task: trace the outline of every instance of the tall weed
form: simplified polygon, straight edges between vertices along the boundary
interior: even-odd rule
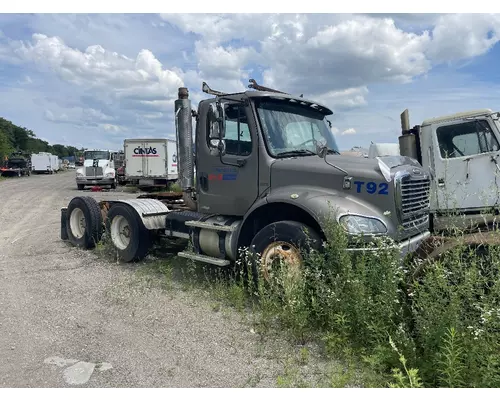
[[[411,258],[401,261],[390,240],[375,240],[377,251],[347,252],[347,236],[338,224],[329,224],[323,251],[314,251],[304,256],[305,266],[300,274],[290,274],[284,262],[275,266],[267,281],[261,277],[256,291],[262,326],[285,329],[299,342],[320,339],[328,356],[356,358],[387,377],[389,387],[497,387],[500,383],[500,315],[499,248],[489,248],[485,255],[465,246],[456,246],[441,261],[425,262],[424,273],[415,279],[414,274],[419,265]]]

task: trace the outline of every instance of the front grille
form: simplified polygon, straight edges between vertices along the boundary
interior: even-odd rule
[[[430,198],[430,179],[427,175],[413,176],[408,174],[396,178],[396,193],[397,199],[396,203],[399,211],[399,218],[402,225],[405,230],[413,229],[428,223],[429,218]]]
[[[86,167],[85,171],[85,175],[88,177],[94,177],[103,176],[103,168],[101,167],[95,167],[97,168],[92,167],[88,166],[90,167]]]

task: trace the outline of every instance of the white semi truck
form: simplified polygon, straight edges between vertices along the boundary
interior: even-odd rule
[[[116,172],[114,167],[113,152],[107,150],[95,149],[93,150],[86,150],[83,155],[84,161],[84,165],[76,170],[76,181],[78,190],[83,190],[87,186],[109,186],[114,189],[116,188]]]
[[[146,186],[165,185],[171,181],[176,181],[178,178],[177,155],[177,148],[176,141],[170,139],[144,138],[124,139],[125,167],[125,181],[136,182],[141,186]]]

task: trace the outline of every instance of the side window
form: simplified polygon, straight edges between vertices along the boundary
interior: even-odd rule
[[[497,140],[486,121],[471,121],[464,123],[439,127],[436,132],[441,155],[442,158],[454,158],[475,155],[499,150],[500,146]]]
[[[226,130],[225,132],[226,154],[247,156],[247,155],[251,154],[252,146],[251,136],[244,107],[238,104],[239,105],[227,105],[225,110],[226,118]]]

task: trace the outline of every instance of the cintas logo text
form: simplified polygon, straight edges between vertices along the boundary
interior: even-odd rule
[[[141,147],[139,146],[133,149],[134,157],[159,157],[156,147]]]

